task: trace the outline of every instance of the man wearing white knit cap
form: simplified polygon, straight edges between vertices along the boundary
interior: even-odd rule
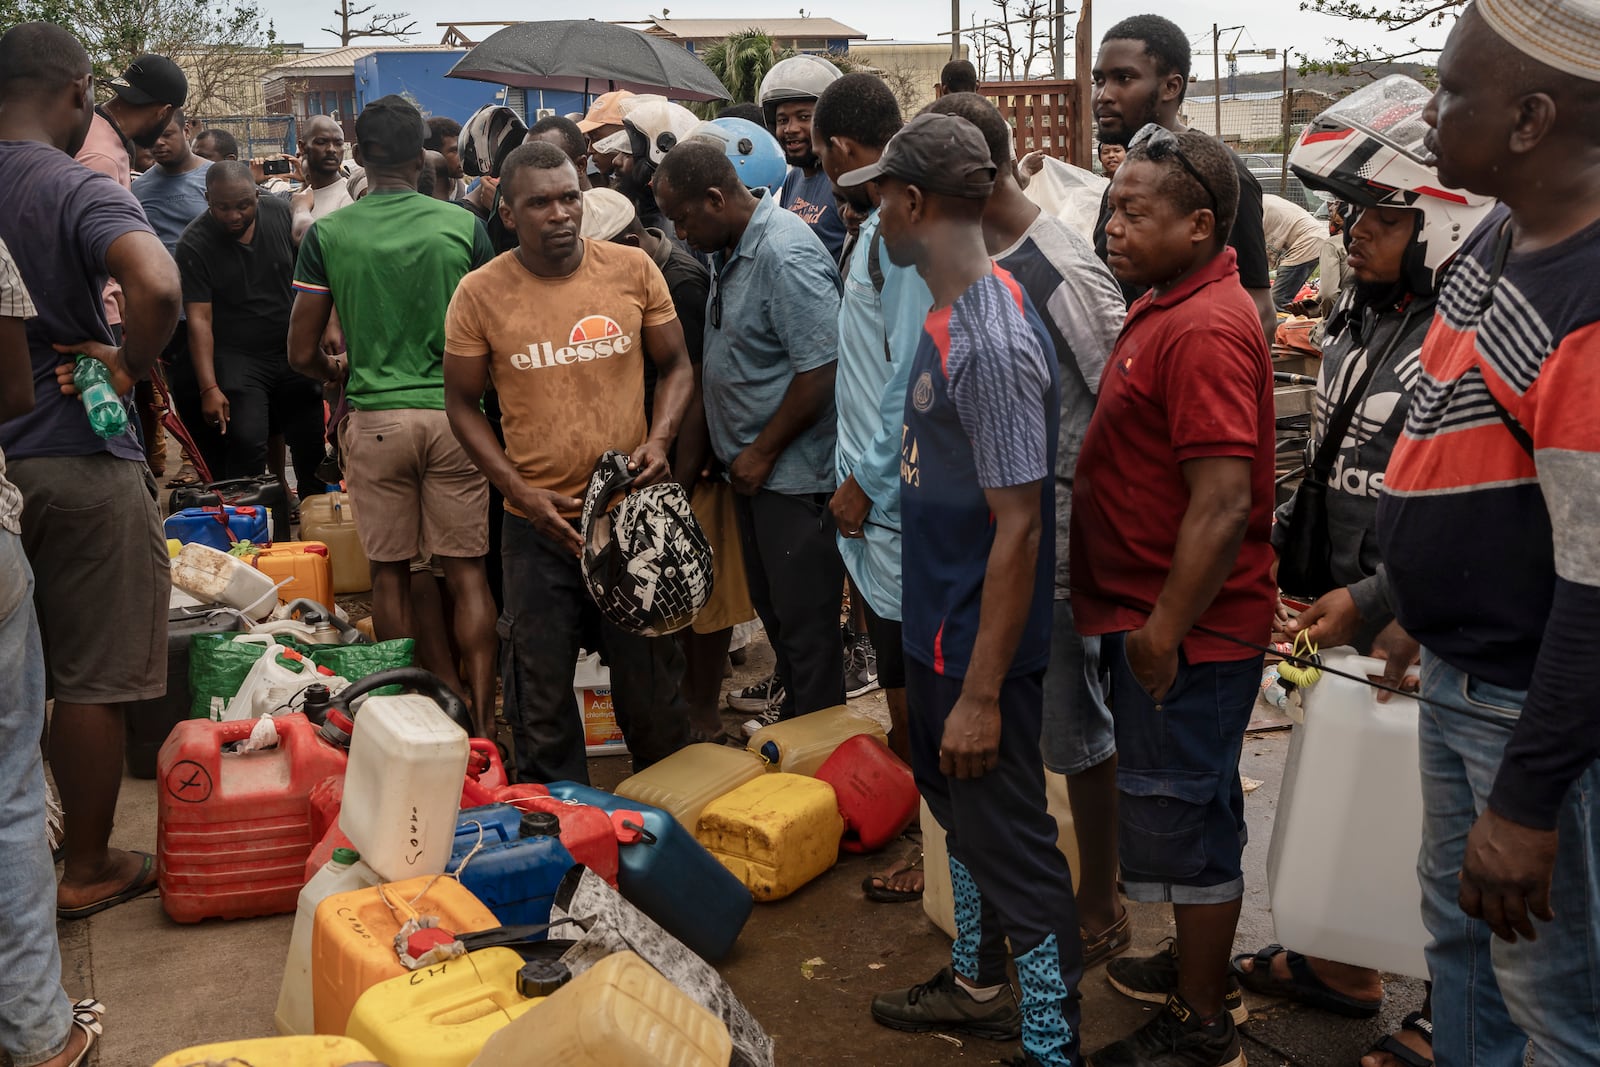
[[[1421,353],[1422,377],[1385,477],[1378,518],[1380,545],[1396,619],[1422,646],[1421,755],[1425,825],[1419,863],[1433,989],[1434,1061],[1444,1067],[1521,1064],[1530,1044],[1537,1064],[1600,1063],[1600,743],[1600,655],[1600,303],[1600,16],[1600,0],[1478,0],[1457,22],[1439,62],[1439,89],[1425,114],[1440,182],[1502,201],[1465,243],[1440,294],[1436,319]],[[1302,622],[1322,644],[1339,643],[1350,614],[1318,605]]]

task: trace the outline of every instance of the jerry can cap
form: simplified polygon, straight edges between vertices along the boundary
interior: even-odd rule
[[[781,752],[776,742],[770,740],[763,743],[759,751],[760,756],[767,764],[776,764],[780,762],[781,758]]]
[[[572,979],[572,974],[567,965],[558,960],[533,960],[523,965],[517,976],[517,988],[520,995],[526,998],[542,997],[549,996]]]
[[[341,847],[334,850],[331,858],[334,863],[349,866],[359,861],[360,855],[358,851],[352,848],[345,848]]]
[[[561,829],[559,819],[554,813],[539,811],[522,814],[519,827],[519,835],[524,838],[540,836],[559,837]]]

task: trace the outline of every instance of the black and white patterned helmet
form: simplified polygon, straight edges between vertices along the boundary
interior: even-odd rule
[[[584,500],[581,527],[584,544],[582,568],[588,590],[605,617],[623,630],[648,637],[669,634],[688,626],[709,598],[713,579],[712,552],[681,485],[668,481],[628,493],[633,478],[625,452],[607,451],[595,465]],[[623,498],[613,510],[607,508],[620,493]]]
[[[485,105],[469,119],[460,136],[462,170],[469,175],[498,177],[501,165],[512,150],[522,144],[527,131],[525,123],[513,110],[501,105]]]

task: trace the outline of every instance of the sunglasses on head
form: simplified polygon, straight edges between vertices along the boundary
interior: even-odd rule
[[[1128,144],[1128,152],[1141,148],[1148,158],[1158,161],[1169,156],[1175,158],[1189,175],[1197,181],[1208,197],[1213,215],[1218,215],[1219,204],[1217,197],[1210,185],[1206,180],[1183,154],[1177,136],[1170,130],[1156,123],[1149,123],[1139,130]]]

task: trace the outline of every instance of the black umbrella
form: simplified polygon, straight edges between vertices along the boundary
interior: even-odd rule
[[[517,24],[498,31],[463,55],[447,76],[523,88],[596,94],[620,89],[694,101],[729,99],[729,94],[718,78],[680,43],[648,35],[621,25],[590,20],[556,20]]]

